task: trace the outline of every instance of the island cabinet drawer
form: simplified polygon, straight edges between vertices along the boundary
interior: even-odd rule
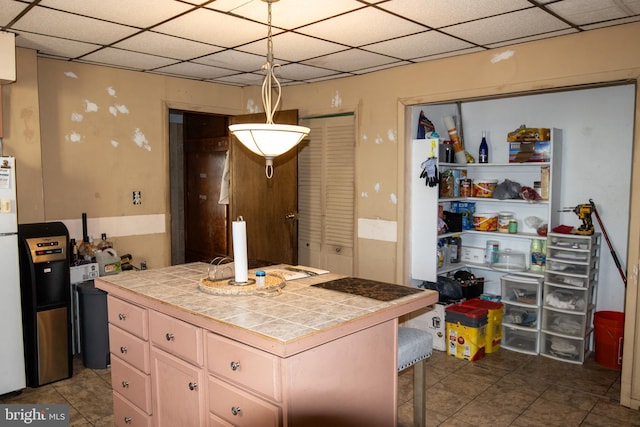
[[[208,391],[209,389],[209,410],[216,416],[224,420],[237,427],[276,427],[280,425],[280,409],[277,407],[255,396],[241,390],[223,381],[212,376],[209,376]]]
[[[257,392],[276,401],[280,401],[281,397],[280,372],[280,359],[275,356],[226,338],[212,333],[207,333],[207,369],[213,374]]]
[[[145,413],[123,397],[119,393],[115,392],[113,394],[113,416],[114,424],[119,427],[152,427],[152,417]]]
[[[202,329],[196,326],[157,312],[152,310],[149,312],[150,322],[150,339],[153,344],[183,359],[199,366],[203,366],[204,359],[203,352],[203,346]]]
[[[112,388],[149,415],[152,411],[151,396],[151,385],[150,376],[143,373],[122,361],[115,356],[111,361],[111,372]]]
[[[148,340],[148,318],[146,309],[114,297],[108,294],[108,321],[122,329],[127,331],[145,340]]]
[[[147,342],[124,331],[110,323],[109,327],[109,344],[110,352],[148,375],[150,373],[149,350],[149,346]]]

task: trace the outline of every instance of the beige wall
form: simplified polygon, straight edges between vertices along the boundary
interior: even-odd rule
[[[6,154],[17,156],[18,164],[18,210],[20,223],[61,220],[69,227],[71,237],[82,239],[81,215],[85,212],[89,220],[88,233],[96,239],[105,231],[119,252],[133,254],[135,263],[145,259],[150,267],[160,267],[170,264],[169,166],[168,151],[168,107],[233,114],[241,113],[241,88],[48,59],[37,59],[34,50],[17,49],[18,77],[16,83],[3,87]],[[142,191],[142,204],[133,205],[133,191]]]
[[[16,53],[16,82],[2,86],[3,118],[2,122],[4,134],[4,155],[13,156],[20,160],[16,166],[18,199],[18,218],[20,223],[27,223],[44,221],[44,205],[41,148],[41,141],[37,65],[36,51],[18,49]]]

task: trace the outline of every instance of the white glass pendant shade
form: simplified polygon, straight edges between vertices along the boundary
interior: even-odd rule
[[[256,154],[268,158],[276,157],[287,152],[297,145],[310,131],[308,127],[280,124],[253,124],[238,124],[229,126],[230,131],[243,145]]]
[[[243,145],[256,154],[265,158],[265,171],[267,178],[271,178],[273,174],[273,158],[285,153],[298,144],[310,131],[308,127],[273,123],[273,117],[280,102],[281,92],[281,86],[274,72],[279,65],[274,63],[271,20],[272,14],[271,10],[272,4],[280,0],[262,0],[268,4],[267,62],[262,67],[266,72],[262,85],[262,100],[266,117],[266,123],[238,124],[229,126],[230,131]],[[271,97],[274,86],[276,94],[275,100]]]

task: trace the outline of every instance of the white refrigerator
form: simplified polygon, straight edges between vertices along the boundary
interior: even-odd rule
[[[0,157],[0,272],[0,329],[3,343],[0,347],[0,395],[23,389],[26,385],[23,346],[22,320],[17,227],[16,186],[15,157]]]

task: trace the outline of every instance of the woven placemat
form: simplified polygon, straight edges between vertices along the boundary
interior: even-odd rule
[[[279,295],[281,291],[286,285],[286,281],[282,276],[270,274],[265,275],[265,286],[258,289],[253,278],[247,285],[237,284],[231,279],[215,280],[213,281],[208,278],[201,278],[198,286],[199,290],[212,295]]]

